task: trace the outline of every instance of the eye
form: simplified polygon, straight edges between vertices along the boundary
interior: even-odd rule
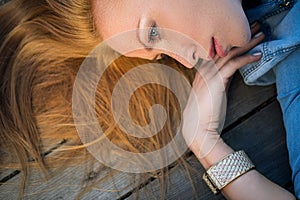
[[[148,37],[148,42],[150,43],[154,43],[160,39],[160,38],[157,25],[155,24],[154,24],[150,27]]]

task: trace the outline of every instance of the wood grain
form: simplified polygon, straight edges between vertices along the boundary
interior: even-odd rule
[[[261,111],[239,125],[224,136],[225,141],[237,150],[244,149],[256,166],[256,169],[268,178],[279,185],[284,186],[290,182],[291,172],[288,164],[287,153],[285,142],[285,136],[279,106],[277,102],[273,102]],[[225,199],[222,195],[214,196],[202,180],[202,175],[205,171],[193,155],[188,160],[194,170],[191,173],[192,179],[192,184],[191,183],[186,174],[185,174],[179,169],[172,170],[167,187],[167,193],[165,199],[197,199],[206,200]],[[144,188],[142,188],[140,192],[148,195],[140,196],[141,199],[159,199],[161,191],[159,181],[155,180]],[[135,199],[135,194],[134,194],[128,198],[131,199]],[[192,186],[193,183],[195,190],[193,193],[193,188]]]
[[[135,189],[141,187],[140,184],[149,182],[149,180],[140,180],[138,176],[117,172],[110,178],[102,179],[110,170],[106,168],[101,168],[100,172],[94,169],[90,169],[86,162],[81,165],[65,169],[61,174],[47,181],[42,179],[37,171],[33,172],[29,183],[29,187],[26,191],[26,195],[25,199],[74,199],[79,191],[83,188],[87,181],[98,181],[99,185],[90,192],[82,197],[82,199],[121,199],[129,197],[131,200],[136,194]],[[225,127],[234,126],[232,131],[238,130],[239,134],[234,134],[227,132],[225,136],[233,147],[237,148],[243,144],[243,149],[250,152],[250,156],[259,159],[251,150],[257,153],[267,153],[272,154],[278,150],[278,143],[273,144],[272,140],[269,142],[261,139],[267,139],[264,137],[261,138],[256,135],[257,142],[248,140],[254,137],[253,133],[253,125],[247,126],[249,120],[243,122],[244,132],[239,132],[238,126],[234,128],[237,125],[243,121],[239,120],[263,105],[275,96],[275,90],[274,86],[264,87],[253,87],[245,86],[242,81],[240,76],[236,75],[233,80],[229,93],[228,108],[226,123]],[[168,186],[166,199],[195,198],[195,193],[193,193],[190,181],[180,167],[175,167],[172,172]],[[196,174],[192,174],[192,179],[196,186],[196,192],[199,198],[210,197],[210,193],[199,177],[203,171],[198,162],[192,156],[188,161],[196,170]],[[0,199],[17,199],[18,184],[21,176],[18,174],[0,186]],[[283,132],[282,128],[273,125],[278,125],[281,118],[278,107],[272,104],[272,108],[277,109],[277,113],[273,113],[274,120],[265,124],[263,128],[265,132],[259,132],[265,135],[274,131]],[[149,193],[143,192],[151,187],[154,189],[153,196],[159,199],[159,181],[155,180],[142,189],[138,196],[145,199]],[[268,175],[275,180],[277,176],[279,182],[288,176],[288,172],[282,173],[279,179],[276,173]],[[279,157],[280,164],[286,164],[286,157],[285,153],[281,155],[273,154]],[[255,114],[256,118],[252,121],[259,121],[268,120],[271,118],[262,119],[260,112]],[[258,144],[264,144],[267,151],[261,148],[259,152],[256,152]],[[264,170],[270,170],[273,166],[267,165],[262,168]],[[86,177],[96,174],[96,176],[90,179]],[[279,141],[285,142],[282,137]],[[269,139],[276,139],[272,137]],[[260,157],[264,159],[267,157]],[[274,156],[271,160],[273,162]]]

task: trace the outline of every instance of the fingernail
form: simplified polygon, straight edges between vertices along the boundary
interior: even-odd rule
[[[260,37],[263,33],[264,32],[260,32],[258,33],[253,37],[256,38]]]
[[[255,22],[251,24],[250,28],[254,28],[258,23],[256,20]]]
[[[258,52],[251,54],[256,57],[261,56],[263,54],[261,52]]]

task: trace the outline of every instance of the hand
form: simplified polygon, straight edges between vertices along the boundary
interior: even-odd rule
[[[251,28],[252,35],[255,35],[248,44],[243,47],[233,48],[226,57],[222,58],[217,56],[211,61],[203,61],[198,68],[190,95],[185,109],[183,113],[183,125],[182,129],[183,135],[189,147],[199,159],[205,157],[213,148],[220,138],[220,133],[224,124],[226,112],[226,88],[231,77],[237,70],[247,64],[258,61],[261,57],[261,54],[249,55],[244,55],[244,53],[250,50],[262,41],[264,37],[263,33],[259,35],[257,33],[260,28],[258,24]]]

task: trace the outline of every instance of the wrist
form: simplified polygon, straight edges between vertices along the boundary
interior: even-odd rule
[[[242,150],[231,153],[227,156],[226,156],[219,161],[208,169],[203,175],[203,179],[207,184],[214,194],[218,194],[221,190],[244,174],[255,168],[254,164],[252,162],[243,150]]]
[[[209,152],[205,155],[198,154],[196,156],[200,162],[206,170],[210,168],[211,166],[215,164],[221,160],[225,157],[234,152],[234,150],[229,146],[225,143],[221,137],[220,136],[216,142]]]

